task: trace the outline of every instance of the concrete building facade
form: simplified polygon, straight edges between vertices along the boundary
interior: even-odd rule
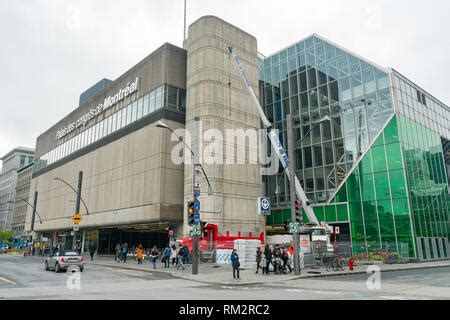
[[[30,186],[32,178],[33,168],[33,164],[31,161],[30,163],[17,171],[17,182],[16,189],[15,202],[13,212],[11,225],[11,229],[14,233],[14,237],[18,239],[26,239],[25,225],[26,217],[27,210],[29,205],[26,201],[28,201],[29,195]]]
[[[37,209],[43,220],[43,224],[34,224],[37,237],[51,242],[60,241],[71,247],[73,239],[71,233],[73,224],[70,218],[75,212],[76,193],[55,178],[61,178],[76,189],[79,171],[83,171],[82,196],[89,212],[82,206],[81,213],[83,217],[80,227],[80,240],[87,245],[89,239],[98,243],[99,252],[111,253],[118,241],[136,245],[140,244],[164,244],[169,229],[178,230],[182,226],[183,192],[182,184],[184,172],[183,165],[174,165],[170,159],[170,151],[174,144],[170,139],[170,135],[153,124],[161,119],[172,128],[184,127],[186,56],[185,50],[166,43],[72,112],[39,137],[36,146],[37,150],[30,195],[38,191]],[[27,230],[31,230],[31,207],[27,216]]]
[[[11,228],[12,216],[15,200],[17,180],[17,171],[28,164],[33,162],[34,158],[34,149],[18,147],[9,152],[1,158],[2,162],[2,171],[0,177],[0,229],[8,230]]]
[[[228,53],[228,47],[232,46],[239,57],[255,89],[258,88],[257,42],[255,37],[236,27],[214,16],[204,16],[189,26],[187,39],[184,45],[187,50],[187,97],[186,130],[194,135],[194,118],[199,116],[201,125],[202,144],[200,148],[201,160],[213,188],[213,195],[203,194],[200,198],[202,205],[201,218],[209,223],[217,224],[220,230],[234,234],[238,232],[258,234],[264,231],[264,217],[258,216],[257,209],[257,198],[263,195],[262,177],[259,164],[251,164],[246,156],[257,147],[238,134],[230,139],[226,134],[227,130],[239,130],[243,133],[249,130],[256,132],[260,127],[260,118]],[[184,179],[184,203],[192,199],[193,181],[193,165],[186,165]],[[185,223],[185,235],[189,234],[189,226]],[[217,136],[212,133],[211,129],[222,134]]]

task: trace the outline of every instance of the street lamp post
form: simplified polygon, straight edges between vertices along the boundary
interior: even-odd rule
[[[81,196],[82,187],[83,171],[79,171],[78,182],[78,187],[76,191],[69,183],[62,179],[58,177],[53,178],[53,180],[60,181],[62,182],[71,188],[77,195],[76,200],[76,204],[75,213],[77,216],[80,212],[80,206],[81,202],[82,202],[86,209],[87,216],[88,214],[89,216],[89,212],[87,207],[84,201]],[[73,230],[73,238],[72,249],[74,250],[76,249],[77,231]]]
[[[168,130],[177,137],[179,141],[183,143],[191,153],[194,159],[193,174],[193,193],[194,203],[199,203],[198,197],[199,193],[199,189],[197,189],[199,186],[198,176],[201,175],[200,170],[205,177],[207,181],[208,187],[208,195],[212,195],[213,193],[211,185],[208,177],[202,165],[201,165],[199,156],[200,154],[200,119],[196,116],[194,120],[195,125],[194,140],[194,151],[185,143],[182,137],[177,135],[173,130],[161,121],[157,121],[156,127],[166,129]],[[197,233],[193,235],[193,243],[192,254],[193,258],[192,269],[192,274],[198,274],[199,256],[199,236]],[[197,221],[194,226],[197,230],[201,230],[200,225]],[[196,215],[200,214],[196,207],[194,214]]]

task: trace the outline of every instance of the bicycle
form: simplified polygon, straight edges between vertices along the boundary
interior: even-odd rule
[[[332,270],[331,269],[335,272],[340,271],[344,271],[344,263],[342,259],[336,258],[334,258],[327,264],[326,269],[328,272]]]

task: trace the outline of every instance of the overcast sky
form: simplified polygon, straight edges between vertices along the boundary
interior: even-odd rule
[[[16,146],[35,147],[36,137],[78,106],[79,94],[102,78],[115,79],[165,42],[181,46],[183,33],[183,0],[129,0],[125,1],[105,0],[35,0],[11,1],[1,0],[0,5],[0,92],[1,96],[0,113],[0,157]],[[385,67],[393,67],[414,81],[446,104],[450,105],[450,18],[450,1],[444,0],[421,1],[415,0],[318,0],[311,1],[293,0],[263,1],[259,0],[188,0],[187,21],[191,23],[203,15],[216,15],[256,36],[260,53],[269,55],[313,33],[317,33]]]

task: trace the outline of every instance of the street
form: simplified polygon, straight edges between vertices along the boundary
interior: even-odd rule
[[[333,299],[360,300],[375,299],[379,300],[442,299],[450,299],[450,267],[409,270],[381,273],[381,290],[368,290],[366,283],[368,275],[334,276],[283,281],[278,281],[277,275],[270,275],[263,284],[253,285],[227,285],[202,283],[175,277],[170,274],[151,270],[149,265],[148,271],[128,270],[115,267],[105,267],[93,264],[86,264],[84,272],[80,273],[79,289],[74,286],[77,282],[69,282],[69,289],[66,281],[75,275],[70,273],[57,273],[44,270],[43,258],[0,255],[0,299],[18,299],[22,300],[47,299],[68,300],[75,299],[92,300],[97,299],[156,300],[160,299],[171,300],[188,300],[195,296],[198,300],[284,300],[288,299],[299,300],[318,299],[322,300]]]

